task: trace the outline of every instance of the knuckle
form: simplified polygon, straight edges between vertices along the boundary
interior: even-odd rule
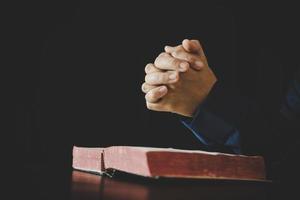
[[[173,82],[174,83],[175,83],[179,82],[180,78],[180,75],[178,71],[175,72],[176,77]]]
[[[168,83],[169,79],[170,72],[165,72],[161,74],[160,74],[159,78],[158,82],[159,80],[159,84],[164,84]]]
[[[156,90],[154,90],[151,94],[151,96],[152,100],[156,101],[160,96],[160,93]]]
[[[161,75],[159,80],[161,84],[168,83],[169,79],[169,76],[170,72],[169,72],[162,74],[162,77]]]
[[[177,57],[180,58],[185,57],[186,56],[186,52],[185,51],[180,49],[181,50],[174,51],[172,54],[173,56],[177,58]]]
[[[174,68],[178,68],[180,63],[179,60],[178,60],[174,58],[173,57],[170,61],[170,65],[174,66],[172,67]]]
[[[180,53],[179,51],[176,51],[172,52],[172,54],[173,57],[177,57],[181,54]]]
[[[192,55],[188,54],[187,53],[186,58],[187,61],[192,63],[196,61],[196,60]]]

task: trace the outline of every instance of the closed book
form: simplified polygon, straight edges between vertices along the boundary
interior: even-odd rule
[[[155,178],[163,177],[170,178],[184,178],[207,179],[245,180],[265,180],[266,178],[264,159],[260,156],[250,156],[210,152],[195,150],[184,150],[168,148],[138,147],[134,146],[113,146],[104,148],[76,147],[73,148],[73,168],[84,171],[102,174],[110,174],[115,171],[119,171],[141,176]]]

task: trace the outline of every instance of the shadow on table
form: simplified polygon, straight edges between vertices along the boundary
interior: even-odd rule
[[[253,182],[245,181],[227,181],[205,180],[194,180],[172,179],[151,179],[132,176],[119,176],[112,178],[105,177],[78,171],[73,171],[72,176],[72,184],[71,188],[72,192],[72,199],[106,199],[115,200],[113,199],[122,200],[124,199],[129,200],[147,200],[156,199],[154,200],[162,199],[166,200],[170,199],[175,200],[183,199],[187,200],[198,199],[203,199],[207,200],[212,199],[221,199],[223,200],[228,199],[232,200],[237,199],[267,199],[267,188],[270,187],[270,183]]]

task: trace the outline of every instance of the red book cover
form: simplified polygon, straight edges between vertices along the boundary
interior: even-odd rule
[[[161,177],[180,178],[213,179],[244,180],[265,180],[266,178],[264,159],[260,156],[249,156],[211,152],[192,150],[184,150],[169,148],[135,147],[133,146],[111,146],[113,147],[100,148],[73,147],[73,168],[75,169],[102,174],[110,170],[116,170],[132,174],[148,177],[157,178]]]

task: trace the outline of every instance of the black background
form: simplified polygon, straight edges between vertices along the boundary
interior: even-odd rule
[[[178,115],[148,111],[145,106],[144,96],[140,89],[144,76],[144,66],[155,59],[165,45],[178,45],[184,38],[199,39],[203,45],[211,68],[216,72],[220,83],[227,87],[232,88],[244,96],[260,103],[269,111],[278,110],[287,82],[297,64],[298,36],[297,27],[298,17],[296,6],[284,3],[224,1],[156,2],[104,2],[92,3],[68,1],[28,2],[13,6],[13,11],[8,15],[11,39],[8,50],[14,52],[10,64],[13,72],[11,93],[16,105],[13,110],[16,124],[12,130],[13,139],[8,143],[17,152],[22,152],[21,159],[26,162],[56,162],[70,166],[72,145],[91,146],[129,145],[169,147],[191,149],[198,149],[202,146],[187,129],[181,124]]]

